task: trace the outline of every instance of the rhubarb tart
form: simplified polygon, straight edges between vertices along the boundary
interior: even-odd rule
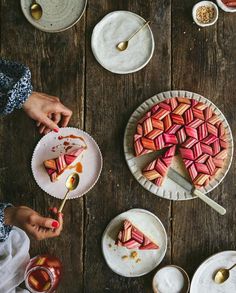
[[[214,112],[211,107],[206,104],[193,99],[182,97],[175,97],[161,101],[156,104],[138,121],[134,138],[134,151],[136,157],[155,151],[163,151],[156,158],[143,169],[142,175],[157,185],[161,186],[174,156],[178,151],[183,161],[186,169],[192,181],[193,185],[197,188],[208,185],[224,165],[227,157],[228,139],[223,122],[219,114]]]
[[[75,161],[84,150],[86,148],[82,147],[80,147],[73,150],[70,150],[68,153],[59,155],[58,157],[46,160],[43,163],[46,170],[52,182],[55,182],[62,173]]]
[[[116,243],[117,246],[122,246],[127,248],[128,249],[137,249],[144,250],[159,249],[159,246],[156,244],[147,236],[132,224],[129,220],[125,220],[122,228],[119,232]]]

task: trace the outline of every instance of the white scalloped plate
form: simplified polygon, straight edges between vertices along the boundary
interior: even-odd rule
[[[60,128],[59,133],[51,132],[41,138],[34,150],[31,163],[31,166],[34,178],[41,189],[50,195],[59,199],[63,199],[67,190],[65,184],[67,177],[76,170],[72,169],[65,170],[58,180],[52,184],[43,164],[43,161],[48,159],[57,157],[61,153],[65,153],[65,146],[63,145],[64,141],[80,144],[82,140],[76,139],[69,139],[58,140],[58,136],[67,136],[72,134],[76,136],[82,136],[87,145],[87,149],[83,151],[81,155],[72,163],[73,167],[76,163],[81,162],[83,167],[83,172],[79,174],[80,178],[80,182],[77,188],[69,193],[69,199],[78,198],[90,191],[99,179],[103,163],[101,151],[93,138],[87,133],[80,129],[69,127],[64,128]],[[52,150],[53,147],[58,145],[54,153]]]
[[[192,280],[190,289],[190,293],[231,293],[236,292],[236,270],[231,270],[229,279],[225,282],[221,284],[216,284],[213,279],[215,274],[218,269],[223,268],[228,268],[232,266],[232,265],[236,263],[236,251],[230,250],[232,251],[225,251],[215,254],[204,261],[198,268],[194,274]]]
[[[102,237],[102,249],[105,260],[110,269],[121,276],[128,277],[138,277],[148,273],[158,266],[164,257],[167,249],[167,235],[163,225],[158,217],[149,211],[142,209],[132,209],[120,214],[113,219],[111,221],[106,228]],[[138,228],[149,235],[160,247],[158,250],[146,250],[128,249],[124,247],[119,247],[115,245],[115,241],[122,224],[125,219],[129,220]],[[131,258],[130,255],[134,250],[139,254],[135,259]],[[124,260],[123,256],[129,257]],[[136,262],[138,258],[141,262]]]
[[[150,162],[156,158],[158,152],[154,152],[140,157],[134,157],[133,140],[133,136],[135,133],[137,123],[148,110],[154,105],[165,99],[173,97],[180,97],[193,98],[206,104],[211,107],[214,112],[220,116],[225,126],[229,144],[228,151],[228,155],[224,166],[214,179],[210,181],[209,185],[201,189],[202,192],[207,193],[211,191],[219,185],[226,175],[231,165],[233,157],[233,139],[231,130],[225,117],[221,111],[208,99],[198,94],[182,90],[177,91],[168,91],[160,93],[148,99],[137,108],[131,116],[126,127],[124,138],[124,152],[126,161],[131,172],[135,178],[145,189],[158,196],[172,200],[186,200],[196,198],[189,193],[188,193],[180,186],[171,180],[167,175],[162,186],[160,188],[145,178],[142,174],[142,169]],[[189,180],[189,178],[182,161],[178,156],[175,156],[171,166],[174,169]]]

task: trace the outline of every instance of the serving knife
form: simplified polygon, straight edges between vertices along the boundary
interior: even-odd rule
[[[170,168],[168,172],[168,177],[172,180],[177,184],[183,188],[189,193],[196,196],[202,200],[217,212],[222,215],[226,214],[226,209],[204,194],[204,193],[197,189],[187,180],[177,172],[171,168]]]

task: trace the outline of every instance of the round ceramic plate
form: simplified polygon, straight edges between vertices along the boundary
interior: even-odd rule
[[[71,27],[79,21],[83,14],[86,8],[87,0],[38,0],[37,1],[41,6],[43,10],[43,14],[40,20],[35,20],[31,17],[30,10],[30,5],[32,4],[32,0],[21,0],[21,7],[24,14],[27,20],[34,26],[40,30],[47,32],[58,32],[63,31]]]
[[[87,193],[96,183],[100,175],[102,168],[102,156],[99,148],[97,144],[91,136],[82,130],[75,128],[68,127],[66,128],[60,128],[59,133],[51,132],[41,138],[34,151],[31,164],[33,175],[40,188],[50,195],[58,198],[63,199],[67,190],[65,184],[67,178],[71,173],[76,172],[74,168],[67,169],[60,176],[57,181],[52,183],[43,165],[44,160],[55,158],[59,155],[66,152],[68,148],[72,146],[71,151],[74,147],[84,145],[84,141],[88,147],[82,153],[71,165],[75,167],[78,162],[80,162],[82,166],[82,172],[79,174],[80,178],[80,182],[78,186],[75,190],[70,192],[69,197],[70,199],[77,198]],[[66,136],[72,136],[82,137],[83,141],[78,138],[63,138]]]
[[[236,12],[236,7],[228,7],[220,0],[216,0],[217,3],[220,8],[226,12]]]
[[[144,275],[152,271],[161,262],[165,255],[167,247],[167,237],[165,229],[159,218],[147,210],[141,209],[131,209],[115,217],[108,225],[104,232],[102,239],[102,251],[107,264],[111,269],[111,270],[120,275],[126,277],[136,277]],[[114,244],[117,237],[118,233],[122,226],[122,224],[125,219],[130,220],[135,226],[148,235],[161,247],[157,250],[146,250],[128,249],[124,247],[119,247]],[[139,255],[134,259],[129,255],[135,250]],[[138,258],[141,261],[136,262]]]
[[[120,42],[126,40],[138,29],[146,22],[143,18],[138,15],[128,11],[115,11],[105,16],[95,27],[92,34],[91,44],[93,53],[98,62],[105,68],[113,73],[124,74],[135,72],[144,67],[150,60],[153,54],[154,48],[154,40],[152,32],[148,25],[144,28],[135,36],[130,40],[128,48],[124,51],[119,51],[115,46]]]
[[[188,193],[180,186],[171,180],[167,175],[162,186],[160,188],[145,178],[142,174],[142,169],[149,163],[157,157],[157,151],[140,157],[134,157],[133,141],[133,137],[135,133],[137,124],[144,114],[154,105],[165,99],[173,97],[180,97],[193,98],[206,104],[211,107],[214,112],[219,115],[224,124],[228,138],[229,147],[228,148],[228,155],[224,166],[214,179],[210,181],[210,182],[207,186],[200,189],[202,192],[207,193],[211,191],[219,185],[226,175],[230,167],[233,156],[233,139],[231,130],[225,117],[219,109],[209,100],[198,94],[186,91],[168,91],[156,95],[142,103],[131,116],[126,127],[124,138],[124,152],[126,161],[131,172],[138,182],[146,189],[156,195],[171,200],[185,200],[194,198],[193,194]],[[189,178],[182,161],[177,154],[173,161],[171,167],[184,177],[189,180]]]
[[[190,293],[231,293],[236,292],[236,270],[231,270],[229,279],[224,283],[220,284],[216,284],[213,279],[215,274],[218,269],[223,268],[228,268],[232,266],[232,265],[236,263],[236,251],[223,251],[212,256],[202,263],[197,270],[194,275],[191,284]]]

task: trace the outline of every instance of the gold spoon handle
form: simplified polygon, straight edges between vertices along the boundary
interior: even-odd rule
[[[234,265],[229,268],[228,270],[229,270],[233,269],[236,265],[235,263]]]
[[[64,197],[63,201],[60,206],[58,212],[62,212],[63,206],[64,208],[65,203],[68,198],[68,195],[70,190],[68,189]]]
[[[135,32],[134,32],[132,36],[131,34],[131,37],[126,41],[129,41],[138,33],[151,22],[149,21],[146,22],[146,23]]]

